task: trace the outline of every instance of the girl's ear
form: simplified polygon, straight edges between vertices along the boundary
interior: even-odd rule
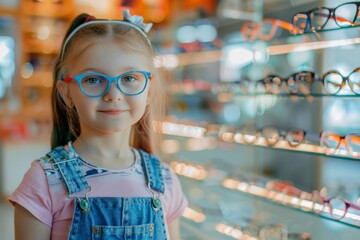
[[[65,103],[67,107],[72,108],[74,107],[74,105],[69,92],[68,86],[64,81],[60,80],[59,79],[56,83],[56,86],[60,95],[62,99]]]

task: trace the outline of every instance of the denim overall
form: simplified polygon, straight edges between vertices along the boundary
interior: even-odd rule
[[[160,162],[157,158],[143,151],[139,150],[141,158],[141,163],[146,177],[148,190],[152,197],[88,197],[91,193],[91,188],[82,173],[78,164],[78,159],[73,157],[62,147],[57,147],[49,153],[45,158],[53,163],[54,169],[59,170],[67,189],[68,196],[74,200],[74,211],[71,228],[69,234],[69,240],[90,239],[113,240],[117,239],[136,240],[144,240],[153,239],[160,240],[167,239],[166,231],[161,201],[159,197],[164,193],[164,185],[161,171]]]

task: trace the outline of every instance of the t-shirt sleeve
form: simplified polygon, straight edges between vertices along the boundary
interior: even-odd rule
[[[9,202],[15,206],[15,204],[19,204],[30,212],[34,216],[47,225],[51,227],[52,225],[52,212],[51,199],[48,185],[44,169],[42,167],[38,161],[33,161],[30,168],[25,174],[22,181],[18,187],[12,195],[8,199]]]
[[[182,216],[183,213],[188,204],[188,201],[182,190],[180,182],[177,176],[171,169],[167,164],[164,164],[164,179],[166,187],[165,193],[165,197],[169,199],[167,199],[168,204],[167,209],[166,222],[169,224],[176,219]]]

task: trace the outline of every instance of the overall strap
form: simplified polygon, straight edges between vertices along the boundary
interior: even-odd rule
[[[143,150],[139,149],[139,152],[142,159],[142,163],[143,167],[146,177],[147,183],[151,189],[155,190],[159,192],[164,193],[165,190],[164,185],[160,161],[156,156],[151,155]]]
[[[63,147],[57,147],[47,154],[48,156],[52,158],[54,162],[53,165],[54,169],[57,170],[61,173],[69,195],[80,192],[86,189],[90,189],[90,188],[85,178],[80,169],[77,158],[71,156],[67,150]]]

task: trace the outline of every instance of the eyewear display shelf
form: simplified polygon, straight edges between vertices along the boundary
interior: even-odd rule
[[[261,196],[261,187],[252,185],[253,190],[243,191],[236,189],[229,190],[221,181],[216,184],[216,180],[212,179],[197,180],[186,177],[179,174],[181,182],[186,189],[199,190],[200,188],[213,191],[210,192],[206,202],[201,201],[192,195],[188,213],[184,215],[184,223],[190,223],[193,225],[197,225],[197,229],[203,232],[203,236],[217,236],[217,239],[225,239],[226,232],[221,231],[219,225],[224,225],[229,228],[242,229],[242,233],[245,234],[248,227],[254,227],[254,223],[258,227],[274,224],[283,224],[289,233],[309,233],[316,232],[319,227],[324,229],[331,228],[331,226],[338,225],[342,228],[346,228],[354,236],[358,236],[355,233],[360,230],[360,223],[357,215],[357,220],[352,219],[342,220],[335,220],[328,214],[318,214],[310,209],[295,206],[295,201],[285,201],[287,195],[278,192],[272,196]],[[319,232],[313,235],[313,239],[322,239],[315,236],[327,236],[327,234]],[[296,224],[293,216],[296,216],[304,221]],[[332,238],[323,238],[327,240]],[[337,232],[332,230],[326,230],[330,231]]]
[[[355,204],[359,197],[359,178],[356,173],[360,170],[359,157],[350,156],[344,151],[339,150],[336,154],[328,155],[319,145],[303,144],[297,148],[287,146],[286,141],[282,141],[271,147],[262,142],[254,144],[245,144],[240,141],[216,139],[216,143],[208,147],[209,141],[206,137],[191,141],[175,134],[167,137],[168,142],[164,146],[171,161],[177,161],[181,166],[171,165],[178,174],[185,192],[189,199],[190,205],[182,221],[182,227],[192,233],[192,239],[245,239],[249,226],[257,225],[257,236],[248,239],[260,239],[260,232],[270,224],[284,224],[290,240],[290,233],[309,233],[312,239],[360,239],[360,211],[350,208],[343,219],[337,220],[329,213],[330,209],[326,206],[321,214],[315,212],[311,198],[304,198],[281,191],[269,189],[265,186],[239,181],[244,173],[287,182],[310,196],[313,190],[325,190],[327,198],[336,196],[344,198]],[[277,125],[287,129],[292,128],[300,128],[320,133],[323,129],[337,131],[344,135],[350,132],[360,132],[360,128],[354,122],[353,118],[341,118],[342,123],[336,119],[338,112],[328,113],[340,105],[344,107],[359,104],[359,98],[346,87],[336,95],[330,95],[325,92],[293,95],[282,91],[279,95],[263,93],[246,94],[230,89],[214,93],[210,88],[206,90],[193,88],[192,91],[177,89],[169,92],[173,97],[173,109],[170,115],[180,122],[187,121],[201,127],[203,122],[227,125],[223,118],[225,105],[230,104],[237,105],[241,110],[247,108],[251,101],[261,101],[262,96],[281,99],[259,114],[255,114],[250,117],[241,112],[245,120],[238,120],[238,126],[250,121],[259,126],[270,125]],[[276,39],[265,43],[264,52],[268,52],[269,62],[260,66],[252,65],[253,71],[278,74],[284,76],[288,76],[297,69],[296,63],[289,63],[296,53],[309,60],[308,67],[320,75],[333,68],[345,67],[348,72],[358,67],[356,63],[356,57],[359,50],[360,36],[359,27],[347,28]],[[177,83],[193,74],[197,76],[203,75],[202,79],[213,79],[214,68],[218,70],[225,53],[217,51],[177,54],[179,66],[173,70],[173,77]],[[220,102],[218,96],[224,93],[233,95]],[[204,174],[200,180],[195,177],[198,167]],[[354,186],[344,191],[340,190],[345,185]],[[232,121],[229,126],[237,125]],[[220,81],[211,81],[215,85]],[[213,214],[215,208],[219,214]]]

